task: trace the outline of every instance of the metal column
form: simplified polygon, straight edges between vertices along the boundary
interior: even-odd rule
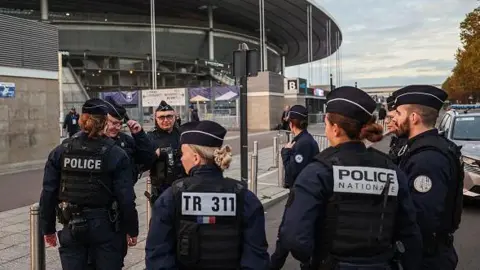
[[[327,72],[327,76],[329,76],[329,74],[332,74],[331,65],[331,56],[330,58],[331,52],[331,21],[328,19],[326,23],[326,32],[327,50]]]
[[[213,16],[213,8],[215,8],[211,5],[209,5],[208,8],[208,12],[209,30],[208,36],[209,38],[209,60],[213,60],[212,61],[215,59],[214,52],[214,35]]]
[[[285,57],[283,54],[281,57],[281,71],[283,76],[285,76]]]
[[[336,86],[339,86],[340,84],[340,78],[339,61],[339,33],[337,30],[335,33],[335,41],[336,57],[335,61],[336,81]]]
[[[312,33],[313,35],[312,28],[312,5],[308,3],[307,8],[307,48],[308,52],[307,52],[308,72],[308,84],[312,84],[312,69],[311,71],[312,66],[312,62],[313,58],[312,53],[313,55],[312,42]]]
[[[266,53],[265,39],[265,35],[264,14],[264,0],[259,0],[259,22],[260,38],[259,36],[260,44],[259,43],[260,51],[260,68],[261,72],[266,70],[265,51]]]
[[[45,244],[43,235],[40,226],[40,208],[39,203],[36,203],[30,207],[30,266],[30,270],[45,270],[46,268]]]
[[[41,20],[44,21],[48,20],[48,0],[40,0],[41,8],[40,6],[41,14]]]
[[[210,61],[214,61],[215,57],[214,52],[214,35],[213,14],[213,10],[214,6],[210,5],[208,7],[208,11],[209,31],[208,35],[209,41],[209,59]],[[213,86],[213,80],[214,79],[210,78],[210,85],[209,83],[211,97],[210,104],[212,116],[214,113],[214,109],[215,103],[214,98],[214,94],[212,90]]]
[[[156,35],[155,6],[155,0],[150,0],[150,5],[151,27],[151,49],[152,65],[151,69],[152,75],[152,89],[157,89],[157,60],[156,39]]]

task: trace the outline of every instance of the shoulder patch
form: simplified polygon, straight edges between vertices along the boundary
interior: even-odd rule
[[[415,190],[421,193],[426,193],[431,190],[432,186],[432,182],[430,178],[429,177],[424,175],[419,175],[421,176],[417,176],[414,180],[414,184],[413,182],[414,188]]]
[[[301,163],[303,160],[303,156],[301,154],[297,154],[295,157],[296,164],[297,163]]]

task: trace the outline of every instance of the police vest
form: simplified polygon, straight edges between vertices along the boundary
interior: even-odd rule
[[[244,185],[238,181],[226,178],[215,180],[208,180],[197,177],[188,177],[177,181],[172,185],[175,204],[176,257],[181,269],[193,270],[198,269],[239,269],[242,251],[243,212],[244,206]]]
[[[184,170],[180,160],[181,157],[178,150],[170,147],[163,147],[159,149],[163,152],[162,154],[162,159],[158,158],[153,166],[150,171],[151,182],[153,186],[170,185],[175,181],[184,176]]]
[[[460,147],[442,136],[438,135],[439,136],[423,136],[415,140],[408,148],[402,157],[401,156],[400,168],[404,167],[409,158],[418,153],[423,151],[432,150],[444,155],[449,161],[450,167],[450,174],[453,178],[448,183],[448,192],[444,204],[444,211],[442,214],[440,221],[440,228],[435,232],[429,232],[427,233],[444,234],[449,234],[455,232],[459,226],[463,209],[463,198],[464,168],[463,163],[461,160],[461,145]],[[424,234],[427,232],[421,232]]]
[[[333,195],[329,200],[326,207],[326,217],[318,230],[321,235],[322,242],[319,249],[320,261],[333,259],[339,261],[343,258],[354,258],[376,257],[384,259],[387,264],[393,256],[393,237],[397,206],[397,197],[399,186],[394,164],[386,155],[370,147],[364,151],[356,152],[331,147],[326,149],[315,157],[314,160],[322,163],[328,167],[333,176]]]
[[[82,206],[93,208],[98,208],[107,207],[113,201],[112,194],[109,193],[113,188],[112,179],[106,171],[106,158],[110,150],[114,145],[113,139],[105,139],[91,140],[75,136],[63,143],[65,150],[61,157],[61,181],[59,193],[59,200]]]

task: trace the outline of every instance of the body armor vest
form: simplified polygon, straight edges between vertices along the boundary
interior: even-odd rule
[[[196,270],[201,269],[240,269],[240,263],[242,251],[244,195],[244,186],[238,181],[231,179],[206,180],[199,177],[189,177],[177,181],[172,185],[175,203],[176,256],[180,269]]]
[[[385,258],[385,262],[389,262],[393,255],[393,235],[397,206],[397,197],[399,185],[394,165],[385,154],[370,148],[360,152],[344,150],[332,147],[325,150],[313,159],[320,162],[329,167],[333,176],[334,192],[326,207],[326,216],[320,229],[322,242],[320,245],[320,260],[324,262],[328,260],[345,261],[341,258],[359,258],[372,257]]]
[[[80,206],[95,208],[107,207],[113,200],[112,196],[108,191],[113,189],[112,179],[106,171],[106,158],[110,150],[114,145],[113,140],[107,139],[101,139],[93,140],[75,136],[63,143],[65,150],[61,157],[61,181],[59,195],[59,200]]]
[[[442,136],[438,135],[439,136],[423,136],[415,140],[408,148],[405,153],[401,158],[400,164],[400,168],[404,168],[410,157],[420,152],[430,150],[439,152],[449,160],[450,174],[453,179],[449,179],[448,183],[448,192],[445,199],[444,208],[440,221],[441,227],[435,232],[428,232],[429,233],[442,234],[444,235],[453,233],[457,230],[461,221],[461,217],[463,209],[463,196],[464,170],[463,163],[461,160],[461,145],[460,147]],[[425,234],[426,232],[421,232]]]

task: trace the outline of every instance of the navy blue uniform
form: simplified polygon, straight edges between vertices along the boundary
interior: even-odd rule
[[[145,132],[143,130],[138,133],[131,136],[124,133],[119,133],[117,137],[111,139],[114,139],[117,146],[120,146],[127,154],[130,158],[134,169],[134,176],[133,174],[134,185],[138,180],[138,175],[149,168],[155,159],[156,159],[155,150],[152,143]]]
[[[152,203],[164,190],[170,186],[173,181],[185,176],[185,173],[180,160],[181,156],[180,151],[180,133],[175,127],[170,133],[159,128],[156,129],[147,133],[147,134],[151,141],[155,150],[160,148],[160,156],[155,158],[150,169],[150,175],[152,186],[152,196],[156,198],[151,199]]]
[[[455,269],[458,262],[458,258],[453,245],[453,232],[458,228],[454,228],[459,224],[451,224],[453,207],[455,202],[447,200],[451,193],[456,189],[458,176],[454,175],[452,169],[455,165],[451,163],[448,157],[440,152],[432,149],[427,149],[410,155],[408,150],[401,159],[400,167],[406,174],[408,178],[414,204],[416,208],[417,220],[424,239],[424,257],[421,269]],[[438,129],[432,129],[416,136],[408,141],[408,149],[411,148],[420,140],[425,140],[434,141],[438,135]],[[436,234],[438,239],[432,239],[432,234]]]
[[[311,134],[307,130],[303,130],[298,135],[293,138],[292,142],[295,142],[292,148],[284,148],[281,150],[282,160],[285,170],[285,182],[284,187],[290,188],[293,187],[295,180],[302,170],[312,161],[314,156],[319,153],[319,149],[318,144]],[[275,252],[271,255],[271,269],[279,269],[284,265],[289,253],[287,249],[281,245],[281,241],[277,239]],[[285,215],[283,215],[279,230],[280,231],[284,222]]]
[[[280,240],[283,246],[289,249],[294,258],[300,261],[304,262],[316,257],[318,243],[325,240],[321,238],[319,229],[325,221],[327,206],[334,193],[333,190],[334,184],[332,172],[325,164],[318,162],[312,162],[303,170],[297,178],[294,187],[294,196],[290,198],[289,205],[286,210],[285,217],[285,221],[280,232]],[[397,197],[398,203],[394,233],[394,240],[402,241],[405,247],[406,251],[403,257],[403,265],[405,269],[415,269],[420,262],[422,244],[419,230],[415,218],[415,214],[414,207],[408,189],[407,181],[404,174],[398,169],[396,169],[399,188]],[[350,142],[339,145],[338,148],[349,153],[365,153],[366,149],[363,143]],[[370,261],[363,261],[362,264],[372,264],[379,263],[373,258],[369,258]],[[342,266],[334,269],[350,269],[346,266]],[[376,269],[367,267],[364,269]]]
[[[62,266],[66,269],[85,269],[87,264],[87,253],[92,255],[99,269],[121,269],[123,259],[121,251],[121,244],[125,235],[114,232],[113,225],[109,218],[107,209],[86,209],[84,213],[87,220],[88,230],[85,238],[81,242],[72,238],[71,230],[66,226],[58,232],[60,257],[62,261]],[[106,171],[113,180],[113,195],[117,201],[121,212],[121,223],[127,233],[133,237],[138,236],[138,215],[135,208],[132,178],[133,170],[127,154],[117,146],[113,146],[106,157]],[[59,197],[61,177],[61,159],[67,148],[63,145],[68,139],[50,153],[45,166],[43,185],[40,201],[41,211],[41,227],[43,235],[49,235],[56,232],[56,210],[60,202]],[[87,135],[81,131],[78,135],[80,139],[87,140]]]
[[[176,209],[173,194],[171,186],[161,195],[154,205],[150,228],[146,243],[146,266],[148,270],[167,270],[179,269],[176,259],[177,253],[177,242],[175,234],[175,213]],[[253,269],[264,270],[268,269],[269,257],[267,250],[268,246],[265,233],[265,223],[264,210],[262,204],[252,192],[245,190],[243,217],[243,244],[240,264],[242,269]],[[190,172],[190,176],[196,176],[203,177],[205,181],[223,180],[222,173],[214,166],[208,165],[194,168]]]
[[[319,153],[319,149],[318,144],[311,134],[306,130],[304,130],[294,137],[292,142],[296,142],[291,149],[283,148],[281,151],[282,160],[284,165],[285,171],[285,185],[288,187],[293,187],[295,180],[300,173],[312,160],[315,155]]]

